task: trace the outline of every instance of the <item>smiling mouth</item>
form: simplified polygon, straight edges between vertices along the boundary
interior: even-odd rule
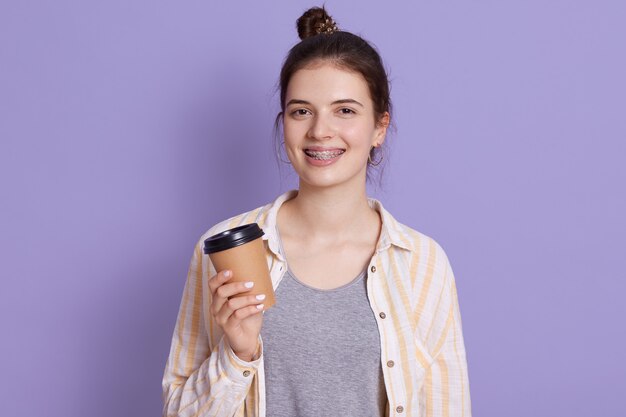
[[[305,154],[310,157],[319,160],[326,160],[334,158],[344,153],[346,151],[344,150],[339,150],[319,151],[307,150],[309,149],[305,150],[304,149]]]

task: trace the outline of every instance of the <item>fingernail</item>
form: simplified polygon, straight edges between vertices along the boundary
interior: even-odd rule
[[[231,271],[228,270],[224,272],[224,276],[227,278],[229,278],[231,275],[232,274]]]
[[[252,288],[254,284],[254,282],[247,282],[243,285],[247,288]]]
[[[257,295],[256,298],[258,300],[264,300],[266,298],[265,294],[259,294],[261,295]]]
[[[256,306],[258,310],[259,309],[260,310],[264,308],[264,304],[260,304]]]

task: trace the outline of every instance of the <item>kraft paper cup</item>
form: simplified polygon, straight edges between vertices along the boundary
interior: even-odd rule
[[[233,275],[229,282],[244,282],[253,281],[254,285],[251,290],[237,296],[265,294],[264,311],[275,304],[275,296],[267,263],[262,237],[264,233],[256,223],[251,223],[221,232],[208,238],[204,242],[204,254],[208,254],[214,266],[216,271],[231,270]]]

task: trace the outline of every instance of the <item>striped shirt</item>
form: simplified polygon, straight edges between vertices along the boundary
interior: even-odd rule
[[[446,254],[435,240],[396,221],[380,202],[370,198],[369,205],[380,213],[382,225],[375,251],[367,267],[367,292],[371,308],[377,318],[381,347],[381,361],[388,401],[387,416],[454,417],[471,417],[471,409],[466,358],[454,276]],[[266,417],[265,386],[262,337],[254,361],[244,362],[234,354],[210,312],[211,296],[207,280],[216,273],[209,257],[203,254],[203,241],[209,236],[239,225],[255,222],[263,229],[267,260],[274,288],[278,287],[286,271],[286,259],[280,254],[276,222],[278,210],[282,203],[296,195],[298,191],[292,190],[281,195],[274,202],[219,223],[203,234],[196,244],[190,265],[163,379],[163,416],[200,417]]]

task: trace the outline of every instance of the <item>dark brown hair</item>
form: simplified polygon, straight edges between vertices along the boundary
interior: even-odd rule
[[[279,82],[281,111],[278,115],[276,121],[276,127],[278,127],[284,111],[286,91],[290,80],[294,73],[318,61],[330,62],[340,68],[360,73],[366,81],[374,107],[374,115],[376,122],[380,123],[385,112],[391,114],[390,88],[388,78],[380,56],[373,46],[361,37],[345,31],[338,30],[335,22],[327,13],[323,7],[313,7],[305,12],[297,21],[297,30],[301,41],[290,49],[281,69]],[[379,161],[382,147],[372,149],[370,156],[373,161]]]

